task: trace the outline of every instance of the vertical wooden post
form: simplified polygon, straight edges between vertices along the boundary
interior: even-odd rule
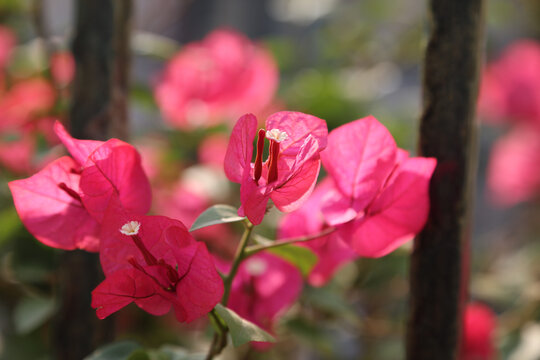
[[[466,293],[464,266],[466,267],[470,221],[469,214],[472,207],[471,197],[477,156],[476,141],[477,131],[474,119],[483,36],[483,19],[484,7],[483,0],[429,0],[429,7],[431,33],[425,56],[423,79],[424,110],[422,115],[420,129],[420,151],[422,155],[437,157],[438,163],[430,187],[431,212],[426,226],[416,239],[411,261],[410,280],[411,287],[410,310],[407,339],[407,360],[455,360],[458,354],[461,328],[461,315]]]
[[[132,8],[132,0],[77,0],[76,5],[76,17],[75,35],[72,45],[73,54],[76,62],[76,73],[70,110],[70,131],[74,137],[84,139],[105,140],[112,137],[127,138],[127,99],[130,58],[129,40]],[[81,251],[73,251],[64,253],[60,271],[60,307],[56,319],[54,337],[56,358],[62,360],[81,360],[99,345],[111,340],[114,328],[112,320],[100,321],[91,307],[91,292],[102,279],[98,254]]]

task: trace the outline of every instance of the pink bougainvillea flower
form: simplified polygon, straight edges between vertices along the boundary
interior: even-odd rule
[[[204,243],[195,241],[181,222],[162,216],[146,216],[130,215],[117,211],[117,207],[112,206],[104,220],[101,235],[100,259],[106,278],[92,293],[92,307],[96,308],[97,315],[101,320],[134,301],[140,308],[154,315],[163,315],[174,309],[177,320],[181,322],[190,322],[208,313],[221,300],[223,293],[223,282],[216,269]]]
[[[488,187],[495,202],[500,205],[505,206],[513,205],[519,202],[531,199],[540,194],[540,169],[537,164],[540,164],[540,132],[527,126],[518,126],[509,133],[495,143],[492,151],[488,169]]]
[[[80,176],[79,166],[72,158],[64,156],[46,166],[43,170],[29,178],[12,181],[9,185],[17,211],[24,225],[38,240],[46,245],[67,250],[72,250],[78,248],[90,251],[97,251],[99,246],[98,235],[98,224],[88,213],[81,201],[79,186]]]
[[[328,223],[338,227],[341,235],[359,255],[367,257],[377,257],[384,256],[412,238],[425,224],[429,209],[428,186],[437,161],[432,158],[409,158],[406,152],[397,148],[395,143],[387,129],[374,118],[370,116],[344,125],[332,131],[328,137],[328,147],[321,155],[324,166],[335,184],[335,188],[327,193],[323,201],[322,211]]]
[[[289,263],[276,256],[264,252],[251,256],[240,265],[237,275],[233,281],[228,306],[242,317],[271,332],[277,319],[285,311],[297,300],[302,288],[302,277],[298,269]]]
[[[467,305],[464,315],[461,350],[459,360],[491,360],[496,358],[496,354],[493,337],[496,326],[496,316],[490,308],[483,304],[479,303],[471,303]]]
[[[318,262],[312,270],[308,278],[309,283],[314,286],[321,286],[325,284],[341,266],[359,257],[340,236],[336,231],[328,235],[306,242],[297,243],[298,246],[304,246],[309,248],[318,255]],[[278,229],[278,237],[281,241],[289,238],[293,238],[318,234],[328,227],[324,220],[321,210],[321,201],[329,190],[334,187],[330,179],[325,179],[321,184],[316,187],[313,193],[300,209],[286,215],[280,222]]]
[[[113,138],[107,142],[73,139],[58,121],[55,125],[56,133],[74,158],[64,157],[52,163],[30,178],[13,181],[9,184],[19,216],[30,232],[46,245],[69,250],[77,248],[97,252],[99,244],[97,238],[97,224],[103,220],[103,214],[112,200],[122,209],[142,214],[146,213],[150,207],[151,197],[150,186],[142,170],[139,156],[132,146]]]
[[[188,44],[169,62],[155,90],[155,97],[165,118],[171,125],[182,128],[206,126],[233,119],[247,112],[257,113],[271,102],[278,84],[278,73],[276,64],[270,54],[260,46],[255,45],[243,35],[231,30],[220,29],[213,32],[200,42]]]
[[[241,184],[241,201],[242,205],[238,212],[240,216],[246,216],[254,224],[259,224],[264,216],[268,200],[272,199],[277,208],[284,212],[293,211],[300,207],[311,193],[315,185],[320,168],[320,161],[319,154],[326,146],[327,129],[325,121],[313,116],[297,112],[278,112],[267,118],[266,125],[267,131],[260,129],[257,133],[257,120],[253,114],[244,115],[239,119],[232,132],[225,158],[225,173],[230,180]],[[268,160],[263,162],[263,152],[266,137],[270,143]],[[258,132],[255,163],[251,163],[253,151],[253,141]]]
[[[58,53],[53,54],[50,60],[50,66],[51,74],[54,80],[57,84],[61,86],[65,86],[69,84],[73,79],[75,72],[75,61],[71,53],[66,51],[56,52]]]
[[[488,65],[483,74],[478,105],[480,114],[488,121],[493,122],[511,121],[523,122],[540,126],[540,44],[533,40],[521,40],[512,44],[505,50],[500,59]]]

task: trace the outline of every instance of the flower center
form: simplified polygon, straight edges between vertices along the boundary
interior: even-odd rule
[[[140,222],[136,221],[129,221],[118,230],[123,234],[130,237],[141,253],[148,267],[149,266],[156,266],[164,270],[167,279],[159,279],[154,275],[148,273],[143,266],[139,264],[135,258],[131,257],[127,260],[133,267],[141,271],[150,277],[160,286],[169,291],[174,291],[177,284],[180,280],[178,273],[172,266],[168,264],[162,259],[156,259],[150,251],[146,247],[138,234],[141,226]]]
[[[262,175],[263,162],[262,158],[263,154],[265,138],[268,138],[270,143],[269,150],[269,156],[267,160],[268,168],[267,184],[274,182],[278,179],[278,161],[280,150],[280,143],[288,138],[287,133],[277,129],[273,129],[266,131],[263,129],[259,129],[257,139],[256,158],[255,160],[253,178],[258,186],[259,185],[259,181]]]

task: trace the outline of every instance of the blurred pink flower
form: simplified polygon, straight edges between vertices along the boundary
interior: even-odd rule
[[[479,303],[469,303],[465,309],[463,327],[461,350],[459,360],[492,360],[496,358],[496,352],[493,338],[496,325],[496,316],[490,308],[483,304]]]
[[[319,154],[326,146],[327,129],[325,121],[313,116],[297,112],[284,112],[275,113],[266,119],[266,132],[263,128],[258,131],[255,162],[251,163],[253,151],[253,141],[257,133],[257,120],[253,114],[246,114],[239,119],[232,132],[225,158],[225,172],[229,180],[241,184],[240,195],[242,205],[238,212],[240,216],[246,216],[254,224],[259,224],[262,220],[266,211],[267,202],[270,198],[279,210],[285,212],[290,212],[298,209],[311,193],[315,185],[320,168]],[[270,143],[268,160],[263,163],[263,152],[266,137]]]
[[[232,30],[221,29],[213,32],[200,42],[187,44],[168,64],[155,90],[156,100],[166,120],[174,127],[187,128],[212,125],[226,121],[230,121],[247,112],[258,113],[271,102],[278,84],[278,69],[270,53],[260,46],[255,45],[243,35]]]
[[[100,259],[106,278],[92,293],[92,307],[96,309],[97,317],[103,319],[134,301],[139,307],[153,315],[163,315],[169,312],[172,307],[179,322],[190,322],[208,313],[221,300],[223,293],[223,283],[203,242],[196,242],[186,228],[180,221],[161,216],[147,216],[129,215],[110,206],[104,218],[100,251]]]
[[[4,69],[9,61],[14,48],[16,44],[16,38],[14,32],[9,28],[4,26],[0,26],[0,69]]]
[[[491,154],[488,170],[488,186],[495,202],[504,206],[513,205],[519,202],[531,199],[540,194],[540,131],[536,131],[527,126],[517,126],[509,133],[497,141],[494,145]]]
[[[207,165],[212,166],[219,169],[223,169],[224,165],[225,154],[227,149],[228,143],[228,139],[226,135],[220,133],[218,134],[214,134],[207,137],[200,143],[198,151],[198,156],[200,163]]]
[[[328,227],[324,220],[321,209],[322,201],[328,191],[334,187],[330,179],[326,179],[316,187],[313,193],[300,209],[285,215],[280,222],[278,228],[278,237],[280,240],[318,234]],[[314,286],[322,286],[329,280],[340,267],[353,260],[359,256],[353,251],[346,242],[342,240],[338,233],[334,232],[330,234],[307,242],[300,242],[295,245],[309,248],[318,255],[318,262],[312,270],[308,277],[309,283]]]
[[[436,159],[419,157],[409,158],[407,152],[397,148],[396,144],[388,130],[373,117],[369,116],[346,124],[335,129],[328,135],[328,147],[321,155],[323,165],[334,183],[334,189],[330,189],[323,200],[322,211],[326,221],[331,225],[336,226],[341,235],[359,255],[367,257],[381,257],[391,252],[401,245],[410,240],[420,231],[426,222],[429,210],[428,185],[436,164]]]
[[[297,300],[302,288],[302,277],[298,269],[284,260],[268,253],[262,252],[249,258],[242,263],[232,285],[228,306],[242,317],[256,324],[267,331],[273,332],[273,328],[280,315],[285,311]]]
[[[72,82],[75,72],[75,61],[71,53],[66,51],[58,52],[53,54],[50,60],[50,66],[51,74],[55,82],[56,83],[61,86],[65,86]]]
[[[533,124],[540,127],[540,44],[533,40],[520,40],[507,47],[499,59],[487,66],[482,77],[479,101],[478,103],[479,113],[489,122],[501,122],[505,121],[522,122]]]
[[[56,94],[54,89],[51,84],[44,79],[40,78],[21,81],[15,84],[8,92],[4,94],[0,100],[0,131],[4,131],[7,129],[19,128],[36,116],[51,109],[56,99]]]

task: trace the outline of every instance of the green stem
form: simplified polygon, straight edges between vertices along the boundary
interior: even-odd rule
[[[252,246],[246,248],[244,254],[244,259],[264,250],[302,242],[310,241],[330,234],[336,230],[335,226],[325,229],[317,234],[295,238],[291,238],[266,244],[260,244]],[[268,240],[256,235],[253,236],[268,241]]]
[[[225,277],[220,273],[222,276],[224,284],[224,294],[221,301],[222,305],[226,306],[228,301],[233,280],[243,259],[245,259],[245,251],[253,229],[253,224],[246,219],[244,222],[245,229],[239,244],[237,248],[231,269]],[[209,351],[206,357],[206,360],[211,360],[215,356],[220,354],[227,344],[227,337],[228,329],[226,325],[222,323],[220,318],[216,315],[214,308],[209,314],[212,318],[217,327],[217,331],[214,335]]]
[[[233,280],[243,259],[245,258],[245,251],[251,235],[253,228],[253,224],[246,219],[244,223],[245,225],[245,229],[236,252],[231,269],[229,273],[224,280],[224,293],[221,304],[225,306],[227,305]]]

